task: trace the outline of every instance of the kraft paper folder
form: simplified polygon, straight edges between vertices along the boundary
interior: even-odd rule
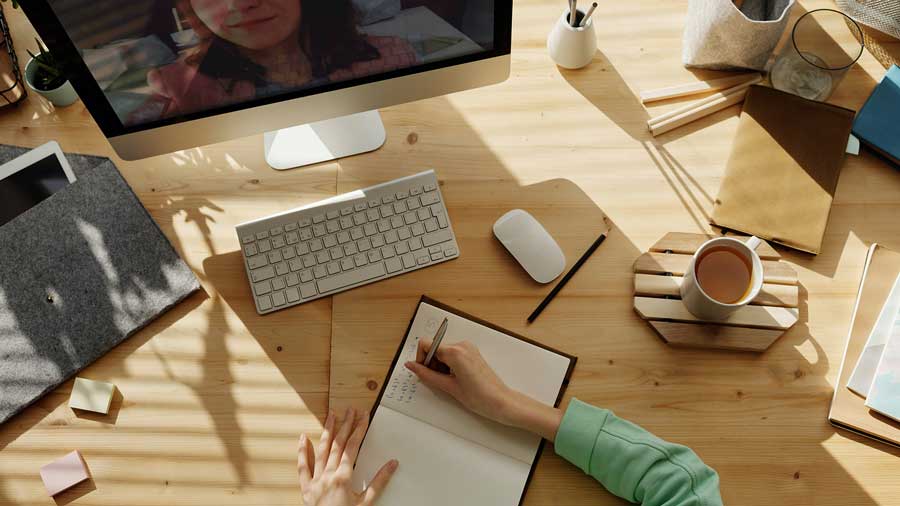
[[[0,228],[0,378],[0,424],[99,358],[200,287],[198,280],[179,256],[109,159],[87,155],[65,154],[77,178],[74,182]],[[29,151],[20,147],[0,146],[0,164]]]
[[[828,417],[830,422],[836,426],[890,445],[900,447],[900,424],[874,412],[865,406],[865,399],[846,387],[855,366],[897,277],[900,273],[900,253],[875,244],[869,249],[850,326],[849,334]]]
[[[400,460],[400,465],[379,502],[396,506],[457,506],[513,506],[521,503],[544,443],[540,436],[493,422],[469,411],[445,394],[433,391],[421,384],[403,365],[407,360],[415,360],[418,337],[433,337],[444,317],[450,320],[441,346],[464,340],[471,341],[506,384],[535,398],[548,405],[558,405],[577,359],[456,310],[424,296],[418,305],[373,408],[371,424],[360,451],[353,480],[355,486],[362,487],[384,463],[393,458]]]
[[[716,226],[749,234],[796,249],[814,254],[819,252],[826,227],[854,116],[853,111],[832,105],[810,100],[756,84],[748,91],[732,150],[714,207],[711,223]]]

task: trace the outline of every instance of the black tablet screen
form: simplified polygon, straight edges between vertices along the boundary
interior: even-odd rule
[[[17,216],[66,186],[70,183],[56,156],[51,154],[28,167],[0,180],[0,226],[10,221]]]

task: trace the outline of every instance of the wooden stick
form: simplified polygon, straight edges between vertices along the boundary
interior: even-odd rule
[[[648,124],[649,129],[654,137],[658,136],[697,120],[742,102],[745,98],[748,90],[744,88],[708,103],[701,106],[693,110],[655,124]]]
[[[655,125],[669,119],[694,110],[704,105],[712,102],[718,99],[747,88],[762,81],[762,77],[759,73],[752,78],[745,82],[704,98],[696,102],[691,103],[653,118],[648,121],[648,125]]]
[[[749,81],[759,75],[759,73],[746,73],[738,75],[725,77],[704,81],[645,91],[640,93],[641,100],[643,104],[674,98],[695,95],[713,91],[724,90]]]

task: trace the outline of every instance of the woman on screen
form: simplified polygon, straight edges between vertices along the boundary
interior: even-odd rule
[[[402,38],[365,36],[357,31],[355,12],[350,0],[178,0],[178,10],[189,22],[201,43],[175,63],[150,71],[147,82],[153,91],[155,107],[145,107],[130,118],[130,124],[194,112],[305,88],[411,66],[418,62],[413,49]]]

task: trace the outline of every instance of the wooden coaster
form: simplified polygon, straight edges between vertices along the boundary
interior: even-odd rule
[[[764,241],[757,250],[763,264],[764,282],[761,292],[750,304],[736,311],[727,320],[714,322],[699,319],[688,311],[680,300],[680,286],[693,254],[706,241],[713,237],[708,235],[670,232],[634,262],[635,288],[634,307],[639,316],[648,322],[665,342],[673,346],[712,348],[762,352],[798,321],[799,285],[797,272],[781,259],[780,255]],[[747,236],[730,236],[744,241]]]

